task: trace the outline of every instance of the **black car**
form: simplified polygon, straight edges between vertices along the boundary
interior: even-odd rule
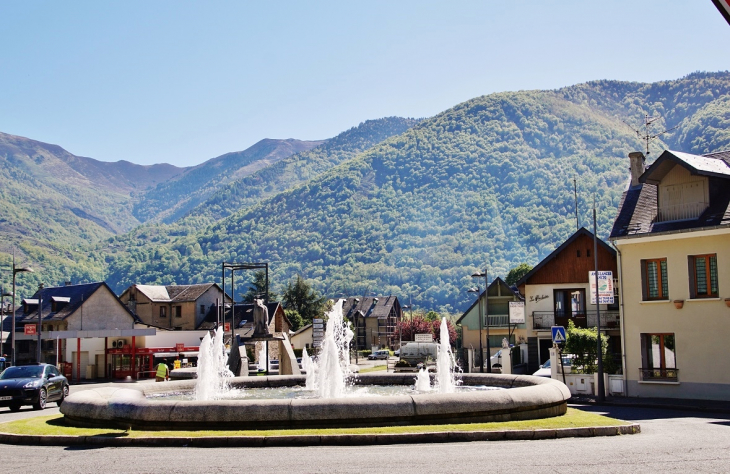
[[[47,364],[36,364],[32,365],[14,366],[5,369],[0,376],[0,407],[9,407],[11,411],[18,411],[22,405],[32,405],[35,410],[43,410],[46,406],[47,402],[56,401],[59,406],[69,393],[69,387],[68,380],[61,374],[55,366]]]

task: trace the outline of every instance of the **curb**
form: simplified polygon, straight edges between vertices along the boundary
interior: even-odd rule
[[[527,430],[412,433],[400,434],[367,434],[272,436],[210,437],[158,437],[136,438],[101,436],[29,435],[0,433],[0,443],[15,445],[58,446],[147,447],[290,447],[313,446],[360,446],[377,445],[443,443],[483,441],[530,440],[553,439],[577,437],[613,436],[641,433],[640,424],[631,424],[622,426]]]

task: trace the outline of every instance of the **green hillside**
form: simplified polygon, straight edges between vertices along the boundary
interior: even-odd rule
[[[270,261],[275,283],[283,284],[297,272],[314,281],[321,292],[330,296],[374,292],[412,298],[419,307],[461,311],[473,298],[465,292],[474,269],[489,261],[490,274],[505,276],[509,268],[521,262],[536,263],[575,231],[573,177],[578,179],[580,225],[588,225],[594,195],[598,206],[600,235],[607,235],[627,178],[628,152],[644,149],[635,132],[623,122],[640,124],[645,114],[667,117],[658,127],[680,127],[653,143],[654,157],[664,147],[696,142],[701,149],[684,149],[693,153],[730,147],[723,133],[703,134],[703,129],[727,116],[730,75],[697,73],[676,81],[647,84],[600,81],[553,91],[532,91],[494,94],[470,100],[423,122],[294,189],[270,197],[203,230],[176,238],[163,245],[137,245],[117,239],[118,250],[109,257],[109,283],[118,290],[134,282],[192,283],[220,278],[220,261]]]
[[[292,155],[320,146],[325,141],[304,141],[292,139],[264,139],[243,151],[228,153],[198,165],[144,193],[134,207],[134,215],[142,222],[155,221],[169,223],[176,221],[217,191],[229,184],[274,164]]]
[[[263,199],[306,182],[322,173],[362,152],[392,136],[401,134],[416,124],[419,120],[397,117],[389,117],[375,120],[369,120],[340,134],[314,149],[294,155],[257,172],[229,184],[191,211],[189,216],[199,223],[201,217],[210,223],[224,218],[241,209],[249,207]]]

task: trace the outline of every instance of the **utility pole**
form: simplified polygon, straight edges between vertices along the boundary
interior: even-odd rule
[[[596,302],[597,324],[597,363],[598,377],[597,392],[598,390],[597,398],[599,402],[605,402],[605,392],[602,359],[602,343],[600,317],[600,303],[599,296],[598,273],[598,256],[597,233],[595,198],[594,195],[593,215],[594,237],[594,258],[595,280],[595,294]]]

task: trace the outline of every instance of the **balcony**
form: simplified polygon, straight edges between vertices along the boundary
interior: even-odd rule
[[[641,381],[648,382],[678,382],[678,369],[674,368],[640,368]]]
[[[563,312],[553,312],[555,311],[541,312],[537,311],[533,313],[533,329],[540,330],[548,330],[553,326],[562,326],[567,327],[569,321],[573,321],[575,326],[581,328],[589,328],[597,326],[597,316],[595,311],[587,311],[571,314]],[[600,313],[602,330],[620,328],[620,316],[619,311],[601,311]]]

